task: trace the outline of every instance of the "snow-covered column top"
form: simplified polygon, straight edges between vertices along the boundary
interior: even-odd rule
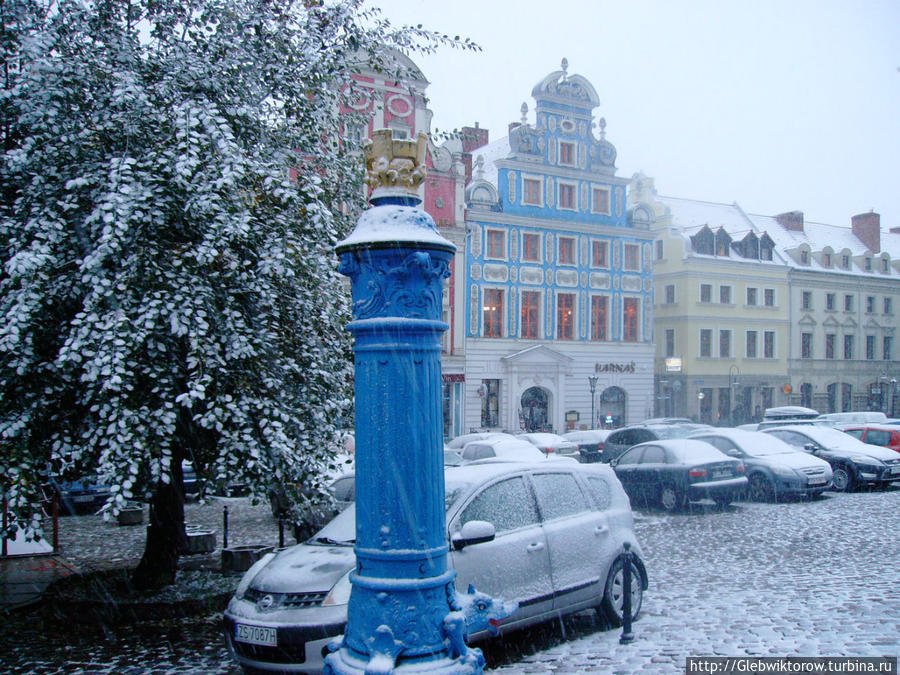
[[[370,200],[373,207],[362,214],[353,232],[335,247],[338,255],[350,249],[361,247],[374,248],[417,245],[455,252],[455,246],[438,232],[432,218],[416,206],[421,202],[417,189],[425,181],[426,172],[425,161],[427,149],[427,136],[420,131],[416,140],[394,139],[390,129],[376,130],[366,146],[367,183],[373,189]]]

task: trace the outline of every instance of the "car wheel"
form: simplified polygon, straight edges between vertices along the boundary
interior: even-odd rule
[[[749,496],[752,501],[761,502],[771,501],[775,496],[775,492],[774,487],[770,481],[762,474],[757,473],[750,476],[749,481],[748,492]]]
[[[621,626],[623,618],[624,584],[624,560],[620,556],[614,562],[610,569],[605,585],[600,609],[603,615],[615,626]],[[642,602],[643,586],[641,574],[636,564],[632,562],[631,567],[631,587],[632,621],[637,618],[641,608]]]
[[[855,478],[850,469],[842,465],[834,467],[833,472],[832,480],[835,491],[851,492],[855,486]]]
[[[665,511],[670,512],[682,507],[684,503],[684,496],[679,492],[675,486],[667,484],[660,487],[659,500],[662,507]]]

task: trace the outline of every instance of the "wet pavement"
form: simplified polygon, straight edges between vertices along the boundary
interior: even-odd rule
[[[830,494],[817,501],[776,504],[739,504],[723,509],[703,504],[691,511],[670,515],[652,511],[636,511],[636,527],[651,580],[640,619],[634,624],[635,642],[619,645],[620,631],[602,625],[590,611],[485,646],[489,671],[523,673],[683,673],[686,656],[898,656],[900,644],[900,489],[854,494]],[[219,632],[219,614],[114,627],[61,625],[44,621],[35,609],[5,615],[5,638],[0,644],[0,671],[19,673],[237,673]],[[60,541],[65,557],[86,570],[135,564],[143,548],[144,527],[122,527],[89,516],[61,520]],[[278,544],[278,528],[266,505],[251,505],[247,499],[215,499],[206,504],[187,504],[187,523],[215,531],[221,547],[223,506],[229,506],[229,545]]]

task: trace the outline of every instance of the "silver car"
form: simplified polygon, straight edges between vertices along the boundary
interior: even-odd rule
[[[446,469],[447,536],[450,566],[457,572],[456,586],[462,593],[470,584],[495,597],[518,602],[519,609],[499,624],[501,633],[588,608],[595,608],[616,625],[621,622],[623,594],[623,544],[628,542],[636,554],[631,587],[633,615],[637,616],[648,579],[633,529],[630,502],[611,469],[606,465],[543,461],[538,463],[483,463]],[[355,565],[355,507],[351,506],[306,542],[264,557],[245,574],[224,615],[224,630],[231,652],[246,671],[320,672],[328,643],[344,631],[351,587],[349,576]],[[471,641],[483,640],[489,634],[485,631],[470,636]],[[478,537],[468,538],[472,529],[478,529]]]
[[[526,440],[546,454],[555,454],[559,456],[566,456],[575,458],[579,458],[579,448],[578,444],[557,434],[544,432],[522,433],[515,438]]]

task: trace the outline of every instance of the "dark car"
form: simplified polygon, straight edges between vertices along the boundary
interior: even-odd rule
[[[831,465],[833,472],[833,485],[835,490],[849,492],[861,485],[886,485],[893,481],[900,481],[900,455],[892,450],[864,443],[843,432],[829,427],[813,426],[791,426],[766,429],[763,433],[771,434],[790,445],[804,450],[827,461]]]
[[[587,430],[574,431],[563,434],[563,437],[577,444],[579,452],[579,461],[585,463],[602,462],[605,441],[612,432],[612,430],[600,429],[589,429]]]
[[[743,496],[748,485],[742,461],[727,456],[706,442],[690,439],[673,439],[642,443],[631,448],[611,463],[616,474],[634,504],[659,503],[666,512],[679,509],[691,501],[698,501],[709,497],[722,507]]]
[[[72,515],[94,513],[106,503],[111,494],[109,486],[101,484],[92,476],[83,476],[73,480],[57,482],[51,481],[50,486],[58,495],[60,515]]]
[[[602,461],[608,462],[620,456],[627,450],[635,445],[651,441],[678,438],[684,438],[696,432],[713,428],[708,425],[685,422],[667,422],[663,423],[639,424],[632,425],[613,431],[607,438],[604,444]]]
[[[737,429],[719,428],[695,434],[691,437],[709,443],[727,455],[741,460],[744,464],[748,482],[748,496],[755,501],[770,501],[785,497],[816,496],[831,488],[832,470],[827,462],[786,444],[770,434]]]

